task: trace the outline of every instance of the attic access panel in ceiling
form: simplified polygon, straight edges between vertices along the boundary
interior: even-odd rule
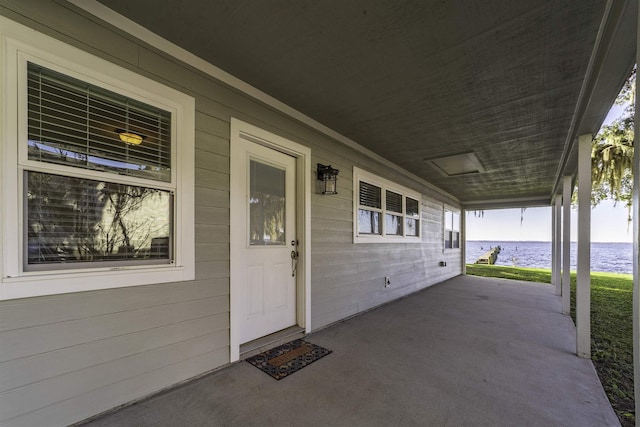
[[[484,169],[476,155],[472,152],[450,156],[425,160],[426,163],[431,166],[443,175],[448,177],[464,175],[483,173]]]

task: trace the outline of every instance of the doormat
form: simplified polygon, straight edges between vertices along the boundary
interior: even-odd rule
[[[275,348],[246,359],[246,361],[269,375],[277,380],[279,380],[299,370],[325,356],[333,352],[316,345],[299,339]]]

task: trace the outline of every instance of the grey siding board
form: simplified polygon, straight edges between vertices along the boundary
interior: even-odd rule
[[[226,226],[229,224],[229,220],[230,216],[228,208],[220,207],[216,207],[197,205],[195,211],[195,224],[212,225],[222,225]]]
[[[203,187],[196,185],[195,190],[195,195],[196,205],[200,206],[221,207],[229,207],[229,190],[222,190],[211,188]]]
[[[0,336],[0,340],[3,344],[0,350],[0,361],[6,361],[22,357],[26,357],[101,339],[127,334],[218,313],[228,308],[228,300],[223,297],[213,297],[152,307],[92,316],[79,319],[27,328],[16,329],[4,332]]]
[[[224,173],[200,169],[196,169],[195,174],[195,178],[198,183],[198,186],[213,189],[217,189],[225,191],[229,188],[229,173]]]
[[[10,419],[32,409],[34,401],[43,407],[77,396],[84,391],[84,384],[110,384],[137,376],[176,363],[185,358],[189,358],[215,350],[215,343],[225,339],[223,333],[215,332],[209,336],[204,336],[188,339],[159,348],[113,360],[83,369],[76,370],[68,374],[61,375],[24,387],[20,387],[3,393],[0,410],[5,418]]]
[[[212,225],[196,223],[195,229],[196,235],[196,244],[207,243],[229,243],[229,225],[211,224]],[[228,253],[227,258],[228,260]]]
[[[196,130],[195,135],[195,146],[196,150],[217,154],[228,159],[229,155],[229,140],[204,132]],[[197,162],[195,167],[200,167]],[[195,161],[198,161],[197,156]]]
[[[220,291],[208,281],[193,281],[181,283],[170,283],[119,289],[115,289],[40,297],[5,301],[0,304],[1,312],[0,333],[13,330],[28,329],[38,326],[58,324],[68,321],[79,320],[94,316],[113,314],[153,307],[165,307],[173,304],[220,296]]]
[[[214,331],[226,331],[227,324],[222,313],[216,315],[201,317],[154,328],[63,348],[32,356],[15,359],[0,363],[0,392],[3,392],[83,369],[135,354],[144,352],[183,341],[204,336]]]
[[[76,13],[67,8],[61,7],[54,2],[48,1],[2,0],[2,6],[1,14],[17,21],[33,27],[45,33],[55,32],[58,39],[99,56],[107,55],[109,60],[120,64],[127,63],[131,65],[137,65],[139,56],[139,46],[130,40],[121,36],[93,21],[84,19],[78,20]],[[73,22],[73,25],[64,25],[59,28],[40,23],[49,21],[53,19],[57,22]]]
[[[195,125],[197,130],[211,134],[228,140],[230,136],[229,122],[220,119],[214,116],[205,113],[196,109],[195,120]]]
[[[196,261],[225,261],[229,259],[229,244],[225,243],[196,243]]]
[[[181,354],[177,363],[161,366],[149,372],[95,389],[86,392],[69,399],[47,406],[33,410],[18,418],[5,419],[0,423],[1,427],[13,427],[17,425],[32,426],[45,426],[64,425],[82,420],[94,415],[150,394],[167,387],[167,383],[175,384],[209,371],[211,366],[221,366],[228,360],[228,348],[224,347],[191,357],[186,358]],[[210,343],[209,339],[204,341]]]
[[[456,202],[439,195],[412,178],[327,137],[220,82],[152,48],[138,43],[134,38],[76,11],[74,6],[52,0],[32,1],[2,1],[1,12],[40,30],[191,95],[196,98],[195,149],[195,281],[141,286],[0,302],[0,425],[65,425],[80,420],[212,370],[229,363],[229,189],[230,117],[236,117],[311,148],[312,175],[318,163],[329,164],[340,170],[337,196],[318,195],[315,179],[312,183],[311,208],[311,322],[314,330],[367,310],[461,273],[461,251],[442,251],[442,204],[457,206]],[[422,244],[353,244],[353,169],[355,165],[422,194]],[[392,287],[384,289],[383,277],[391,276]],[[439,260],[446,260],[448,267],[438,267]]]
[[[195,163],[196,171],[209,172],[218,172],[227,176],[226,187],[224,188],[228,188],[229,160],[228,155],[223,155],[209,152],[200,149],[196,149]],[[206,184],[206,181],[202,183],[202,185]],[[214,182],[214,184],[219,184],[218,182]],[[200,183],[200,180],[196,181]]]

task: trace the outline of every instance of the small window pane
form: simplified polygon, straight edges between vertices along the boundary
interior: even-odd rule
[[[285,170],[255,161],[250,160],[250,197],[249,201],[250,231],[250,245],[285,245],[285,215],[286,211],[285,184]]]
[[[455,212],[453,212],[452,219],[453,224],[452,225],[452,230],[458,232],[456,231],[460,231],[460,217],[459,213]]]
[[[402,213],[402,195],[391,191],[386,190],[386,210],[391,212]]]
[[[154,259],[161,263],[168,263],[171,258],[171,228],[172,197],[170,192],[155,189],[34,172],[26,172],[27,260],[27,267],[42,264],[65,264],[65,268],[73,268],[73,263],[116,261],[121,263]]]
[[[419,213],[419,205],[417,200],[407,197],[406,200],[406,215],[409,216],[417,216]]]
[[[460,233],[458,232],[453,232],[452,235],[452,248],[458,248],[460,247],[459,242],[459,237]]]
[[[402,216],[387,214],[386,215],[385,231],[387,235],[395,235],[402,236],[403,234],[402,225],[403,227]]]
[[[407,218],[405,219],[406,229],[406,236],[418,236],[419,234],[419,220],[411,218]]]
[[[453,226],[452,212],[447,210],[445,212],[445,230],[452,230]]]
[[[359,185],[359,205],[364,206],[371,207],[381,209],[381,188],[371,184],[361,181]]]
[[[32,160],[167,182],[171,182],[171,113],[31,63],[28,63],[28,158]],[[121,139],[121,134],[127,132],[143,138],[139,144],[124,143]]]
[[[444,247],[447,248],[452,248],[452,232],[450,231],[445,231],[444,235],[445,237],[445,243]]]
[[[358,212],[358,230],[359,234],[370,234],[379,235],[381,234],[380,219],[381,212],[370,211],[361,209]]]

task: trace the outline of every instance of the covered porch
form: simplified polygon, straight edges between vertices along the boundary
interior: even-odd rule
[[[2,127],[0,266],[0,425],[69,425],[126,405],[130,406],[89,422],[98,425],[617,425],[590,360],[589,299],[589,145],[638,56],[638,0],[439,2],[209,2],[98,0],[0,0]],[[250,149],[237,153],[241,138],[269,151],[265,164],[276,154],[295,158],[287,173],[295,190],[295,236],[284,238],[281,265],[293,286],[286,325],[272,325],[257,338],[291,326],[306,330],[310,341],[331,349],[334,353],[279,383],[238,359],[240,346],[256,337],[240,337],[244,313],[237,302],[248,283],[235,267],[246,258],[233,245],[250,243],[248,221],[235,228],[236,212],[251,212],[247,186],[236,180],[236,165],[249,165]],[[96,190],[114,184],[162,192],[170,201],[162,211],[173,246],[158,259],[77,264],[57,255],[39,265],[29,265],[29,236],[46,228],[29,227],[29,175],[91,180]],[[82,132],[81,145],[61,137],[58,163],[28,157],[34,141],[51,142],[29,130],[40,108],[27,109],[30,73],[43,69],[48,80],[118,95],[109,104],[155,105],[171,117],[172,136],[167,141],[169,180],[140,179],[127,171],[99,171],[65,163],[67,150],[80,159],[98,146],[90,132]],[[465,277],[465,215],[468,210],[553,205],[553,286]],[[576,181],[580,187],[577,333],[568,314],[568,214]],[[131,166],[124,134],[130,119],[127,113],[109,131],[116,163]],[[77,191],[57,214],[37,218],[53,228],[73,213],[99,218],[102,209],[76,210]],[[316,165],[341,170],[334,192],[320,191]],[[634,325],[640,325],[639,272],[634,270]],[[635,259],[639,259],[640,212],[635,202]],[[636,380],[640,380],[640,337],[634,331]],[[65,248],[76,231],[64,229],[56,239]],[[53,114],[55,124],[64,119],[68,98]],[[111,149],[99,149],[98,159],[111,161]],[[79,114],[78,126],[88,125],[90,114]]]
[[[279,382],[245,362],[241,362],[89,422],[87,426],[254,425],[473,425],[598,426],[619,425],[590,360],[575,357],[576,330],[570,317],[562,314],[561,302],[552,285],[468,276],[460,276],[307,336],[307,340],[334,352]]]

